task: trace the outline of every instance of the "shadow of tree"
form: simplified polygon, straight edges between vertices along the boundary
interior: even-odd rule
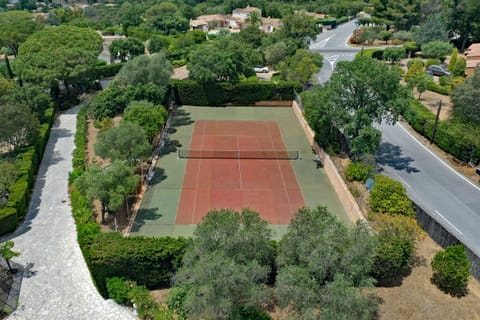
[[[150,185],[154,185],[159,183],[166,179],[168,177],[165,173],[165,170],[162,168],[155,167],[153,170],[154,174],[153,178],[149,181]]]
[[[181,108],[177,108],[174,113],[174,115],[171,123],[170,126],[171,127],[175,128],[176,127],[188,125],[192,124],[194,121],[190,118],[190,113],[185,110]]]
[[[131,232],[138,232],[142,226],[146,224],[147,221],[153,221],[157,220],[163,216],[159,211],[159,208],[142,208],[138,210],[136,218],[131,230]]]
[[[420,170],[410,165],[410,163],[415,160],[410,157],[406,157],[402,156],[402,151],[400,147],[391,144],[387,142],[382,142],[379,147],[376,158],[377,159],[377,163],[383,166],[388,166],[393,168],[396,170],[405,171],[408,173],[412,173],[420,172]],[[378,171],[383,171],[383,168]]]

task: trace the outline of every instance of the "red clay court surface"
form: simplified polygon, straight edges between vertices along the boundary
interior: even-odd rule
[[[291,218],[298,209],[304,207],[305,203],[293,169],[289,160],[239,159],[188,159],[181,195],[176,218],[176,224],[198,224],[208,211],[215,209],[230,208],[236,210],[247,208],[259,212],[262,218],[272,224],[285,225],[290,223]],[[200,120],[195,122],[191,143],[189,148],[195,150],[285,150],[285,146],[276,122],[264,121],[232,121]]]

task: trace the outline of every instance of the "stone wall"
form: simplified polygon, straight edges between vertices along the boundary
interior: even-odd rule
[[[325,172],[337,195],[352,222],[355,223],[359,220],[366,221],[364,215],[353,196],[351,194],[341,176],[330,157],[317,144],[314,140],[314,131],[309,126],[304,118],[301,110],[296,101],[292,101],[292,106],[293,110],[309,141],[316,153],[320,155],[324,168]]]

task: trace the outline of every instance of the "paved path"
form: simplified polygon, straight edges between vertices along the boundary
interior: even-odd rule
[[[47,319],[51,320],[62,319],[96,320],[111,319],[136,319],[130,311],[102,298],[94,286],[76,238],[76,229],[68,199],[68,174],[72,169],[72,157],[74,133],[76,128],[76,115],[78,111],[78,106],[61,115],[53,126],[51,134],[38,175],[26,220],[10,238],[15,241],[15,250],[21,252],[21,256],[12,260],[23,265],[26,269],[20,292],[19,305],[16,311],[10,315],[9,319]]]

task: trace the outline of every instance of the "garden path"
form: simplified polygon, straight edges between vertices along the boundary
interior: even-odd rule
[[[21,287],[18,308],[7,319],[102,319],[132,319],[136,318],[129,310],[118,305],[111,300],[104,300],[95,287],[77,241],[76,227],[72,215],[68,193],[68,175],[72,168],[72,154],[74,147],[74,135],[76,128],[76,117],[79,107],[75,107],[61,114],[53,125],[50,138],[36,180],[28,212],[24,222],[8,239],[14,240],[15,245],[14,249],[22,254],[12,260],[24,266],[24,277]]]

